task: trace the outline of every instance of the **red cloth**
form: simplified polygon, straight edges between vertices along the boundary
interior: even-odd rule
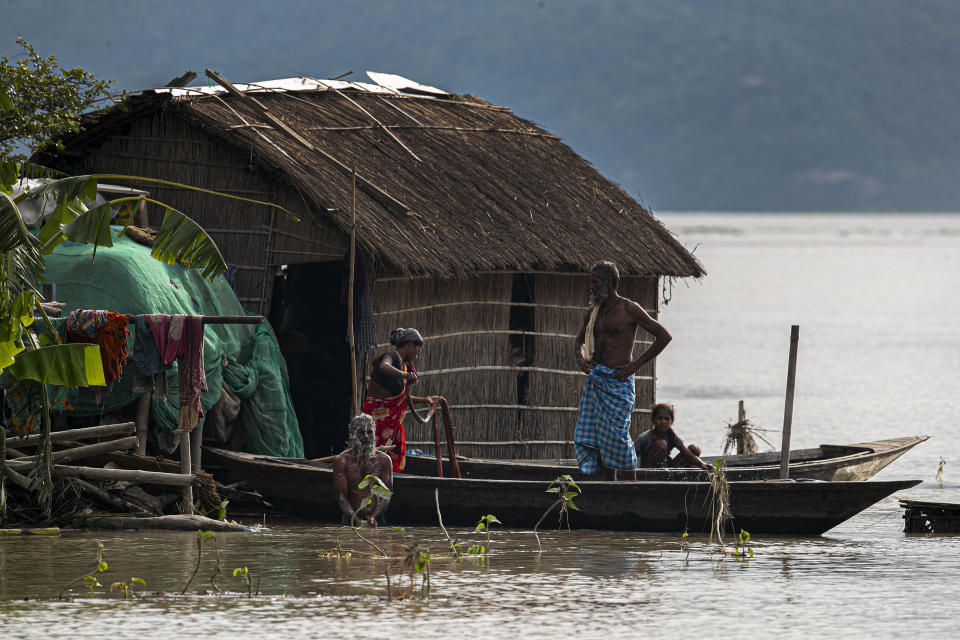
[[[393,449],[387,452],[392,459],[394,472],[402,472],[405,466],[405,434],[403,422],[407,409],[407,389],[398,395],[388,398],[380,398],[368,396],[363,405],[362,412],[370,415],[374,418],[376,425],[376,446],[394,445]]]
[[[84,311],[78,310],[71,313],[67,326],[69,342],[95,344],[99,346],[106,384],[110,385],[120,377],[124,365],[127,361],[128,338],[132,335],[128,328],[128,321],[132,316],[109,311]]]

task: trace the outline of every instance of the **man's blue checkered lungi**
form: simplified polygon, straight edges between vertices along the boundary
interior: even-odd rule
[[[613,375],[618,371],[602,365],[595,365],[590,373],[581,399],[574,440],[576,456],[581,474],[597,474],[604,468],[633,471],[637,465],[636,453],[629,431],[632,413],[635,403],[635,384],[633,375],[623,382],[616,380]]]

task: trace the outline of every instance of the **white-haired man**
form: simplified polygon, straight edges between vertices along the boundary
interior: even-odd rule
[[[361,413],[350,420],[348,448],[336,457],[333,464],[334,487],[337,493],[338,503],[343,512],[343,524],[359,527],[364,524],[374,527],[383,522],[383,515],[389,504],[389,498],[382,498],[371,494],[371,487],[362,488],[358,487],[367,475],[378,477],[389,490],[393,491],[392,466],[391,458],[385,453],[375,449],[375,422],[371,415]],[[370,503],[361,509],[360,505],[369,494],[371,498]]]

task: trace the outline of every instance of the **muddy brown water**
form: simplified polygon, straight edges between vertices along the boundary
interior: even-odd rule
[[[336,528],[284,519],[269,520],[261,534],[218,534],[225,569],[220,584],[231,596],[196,595],[209,589],[214,557],[209,543],[191,596],[178,596],[196,561],[196,533],[65,533],[59,537],[0,537],[0,638],[279,637],[289,638],[537,638],[734,637],[954,637],[960,592],[960,536],[906,536],[902,531],[901,509],[893,496],[818,538],[752,537],[753,559],[724,558],[703,537],[691,536],[689,559],[681,548],[681,536],[582,531],[545,533],[541,554],[530,532],[495,528],[487,559],[432,560],[431,598],[385,601],[385,571],[400,561],[321,557],[336,541]],[[658,398],[677,404],[677,433],[713,452],[722,446],[725,420],[736,417],[736,400],[745,399],[749,416],[779,445],[790,323],[801,325],[793,435],[796,448],[917,434],[933,436],[882,472],[877,479],[921,478],[925,482],[904,497],[960,503],[960,394],[956,393],[960,346],[956,323],[960,309],[960,215],[864,215],[667,214],[661,218],[701,258],[710,274],[700,283],[678,284],[661,317],[675,338],[658,362]],[[75,587],[68,601],[55,600],[62,587],[94,566],[97,540],[102,540],[109,571],[99,577],[105,588],[91,599]],[[111,582],[143,577],[147,591],[169,594],[125,601],[105,592]],[[244,598],[244,583],[228,574],[242,565],[259,581],[264,598]],[[406,532],[436,553],[447,547],[438,529],[424,528]],[[382,528],[373,539],[394,557],[404,552],[400,533]],[[365,543],[344,534],[343,547],[364,551]],[[943,487],[935,480],[940,458],[945,458]],[[465,541],[481,539],[462,528],[455,533]]]

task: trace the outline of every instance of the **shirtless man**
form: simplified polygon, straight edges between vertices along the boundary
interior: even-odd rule
[[[384,499],[372,495],[370,504],[359,510],[360,503],[370,494],[370,487],[361,490],[358,486],[367,474],[378,477],[389,490],[393,491],[392,468],[391,458],[385,453],[375,449],[375,422],[371,416],[361,413],[350,420],[348,448],[337,456],[333,464],[334,487],[337,493],[338,503],[344,514],[344,525],[348,522],[356,528],[365,524],[375,528],[389,503],[389,498]]]
[[[624,479],[636,480],[637,457],[629,430],[635,402],[634,374],[662,351],[671,340],[671,334],[659,323],[650,317],[640,305],[618,294],[619,272],[612,262],[600,261],[591,268],[589,289],[592,307],[586,314],[575,342],[577,365],[589,376],[581,399],[574,441],[580,471],[585,474],[602,473],[603,480],[617,480],[617,470],[622,470]],[[633,359],[633,348],[638,328],[642,328],[654,336],[654,341],[637,359]]]

